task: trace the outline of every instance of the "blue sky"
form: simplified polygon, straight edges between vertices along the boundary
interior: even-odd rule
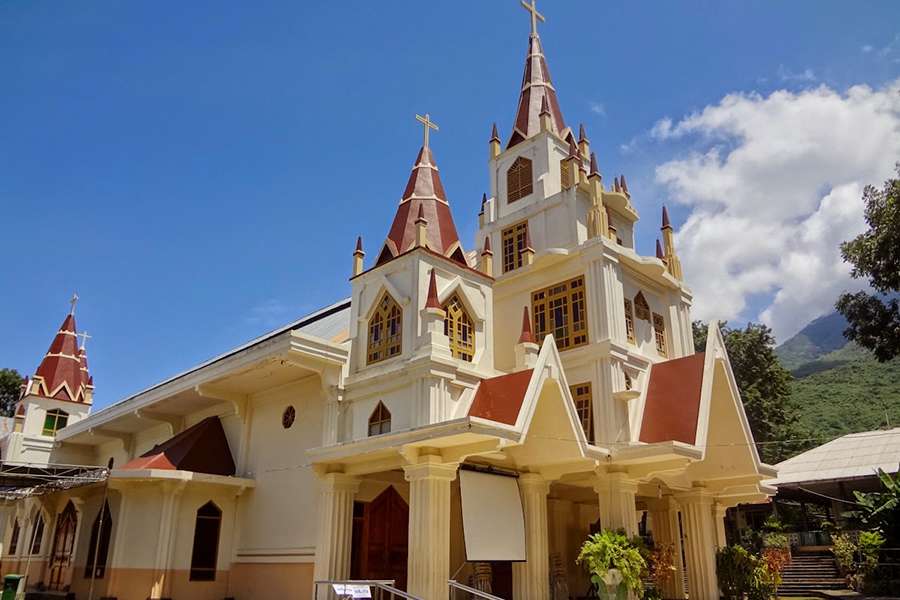
[[[102,406],[347,294],[351,250],[360,233],[371,258],[388,227],[422,136],[413,114],[429,112],[441,128],[432,143],[464,244],[469,248],[481,195],[485,188],[487,140],[493,120],[507,136],[515,109],[528,33],[528,17],[515,0],[483,2],[348,2],[304,3],[274,0],[253,2],[8,2],[0,4],[0,200],[3,228],[0,251],[8,272],[0,299],[0,365],[32,373],[64,315],[73,289],[81,296],[77,323],[93,335],[87,349]],[[667,117],[676,124],[733,92],[768,98],[778,89],[796,95],[823,86],[840,94],[857,83],[879,89],[898,78],[900,4],[893,2],[566,2],[539,5],[549,19],[540,30],[566,121],[585,123],[605,175],[626,173],[641,220],[638,249],[651,254],[661,202],[668,201],[679,225],[697,209],[687,198],[674,203],[668,195],[686,191],[660,179],[657,168],[709,143],[710,129],[660,136],[659,124]],[[735,320],[756,319],[778,290],[767,283],[759,293],[742,292],[746,303],[729,315]],[[725,152],[741,141],[723,140]]]

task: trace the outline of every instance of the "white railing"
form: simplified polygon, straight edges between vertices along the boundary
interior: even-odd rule
[[[451,579],[448,582],[451,600],[456,600],[455,590],[458,590],[467,594],[469,594],[485,600],[505,600],[499,597],[466,585],[457,582]]]
[[[391,598],[399,597],[408,600],[423,600],[423,599],[398,589],[394,587],[395,580],[318,580],[314,582],[314,599],[318,600],[319,586],[331,587],[335,597],[342,598],[353,598],[354,596],[350,594],[339,594],[334,591],[334,586],[363,586],[385,592]],[[378,598],[383,598],[384,594],[379,594]]]

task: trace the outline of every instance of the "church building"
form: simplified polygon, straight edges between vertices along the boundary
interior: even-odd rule
[[[2,439],[0,553],[1,572],[27,574],[27,589],[74,593],[74,598],[244,600],[335,598],[332,582],[386,579],[418,600],[447,600],[450,580],[486,589],[502,599],[541,600],[587,597],[591,581],[574,559],[587,536],[602,527],[674,547],[676,575],[663,591],[664,598],[719,599],[714,552],[725,543],[724,511],[741,503],[765,502],[775,491],[760,483],[777,475],[757,454],[721,334],[712,323],[705,348],[693,347],[690,289],[686,285],[666,208],[654,257],[636,252],[635,225],[639,217],[624,176],[605,178],[585,128],[567,125],[538,32],[541,17],[532,0],[524,72],[514,117],[508,128],[486,123],[488,180],[471,246],[463,247],[442,180],[464,175],[439,172],[431,116],[418,117],[425,134],[399,201],[387,198],[371,209],[393,220],[382,242],[355,241],[348,297],[93,413],[94,383],[76,325],[74,303],[37,369],[24,385],[11,430]]]

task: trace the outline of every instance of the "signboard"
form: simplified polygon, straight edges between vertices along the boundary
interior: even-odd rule
[[[334,592],[338,595],[355,599],[359,598],[368,599],[372,598],[370,587],[368,585],[358,584],[332,584]]]
[[[522,561],[526,560],[524,517],[517,480],[511,477],[465,470],[460,470],[459,475],[465,547],[467,560],[472,562],[495,561]]]

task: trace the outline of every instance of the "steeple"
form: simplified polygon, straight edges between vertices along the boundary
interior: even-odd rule
[[[663,259],[666,264],[667,269],[672,276],[679,280],[683,279],[683,274],[681,264],[676,252],[674,242],[674,233],[670,221],[667,209],[664,205],[662,211],[662,222],[661,229],[663,240]]]
[[[93,388],[93,381],[88,370],[85,347],[78,348],[77,332],[74,313],[77,295],[72,298],[72,308],[62,323],[41,363],[36,370],[30,388],[31,393],[49,398],[78,402],[91,403],[90,392]]]
[[[401,199],[391,227],[375,266],[383,264],[416,246],[417,231],[422,225],[421,219],[425,221],[424,245],[430,250],[468,267],[458,236],[436,163],[428,143],[427,131],[437,128],[427,116],[419,119],[425,126],[426,135],[424,143],[418,154]]]
[[[530,36],[517,112],[512,133],[507,144],[507,149],[541,132],[541,108],[545,98],[549,112],[549,131],[564,139],[571,133],[566,126],[560,108],[537,30],[537,21],[544,21],[544,17],[538,12],[533,1],[529,4],[522,1],[522,6],[531,13],[532,28]]]

